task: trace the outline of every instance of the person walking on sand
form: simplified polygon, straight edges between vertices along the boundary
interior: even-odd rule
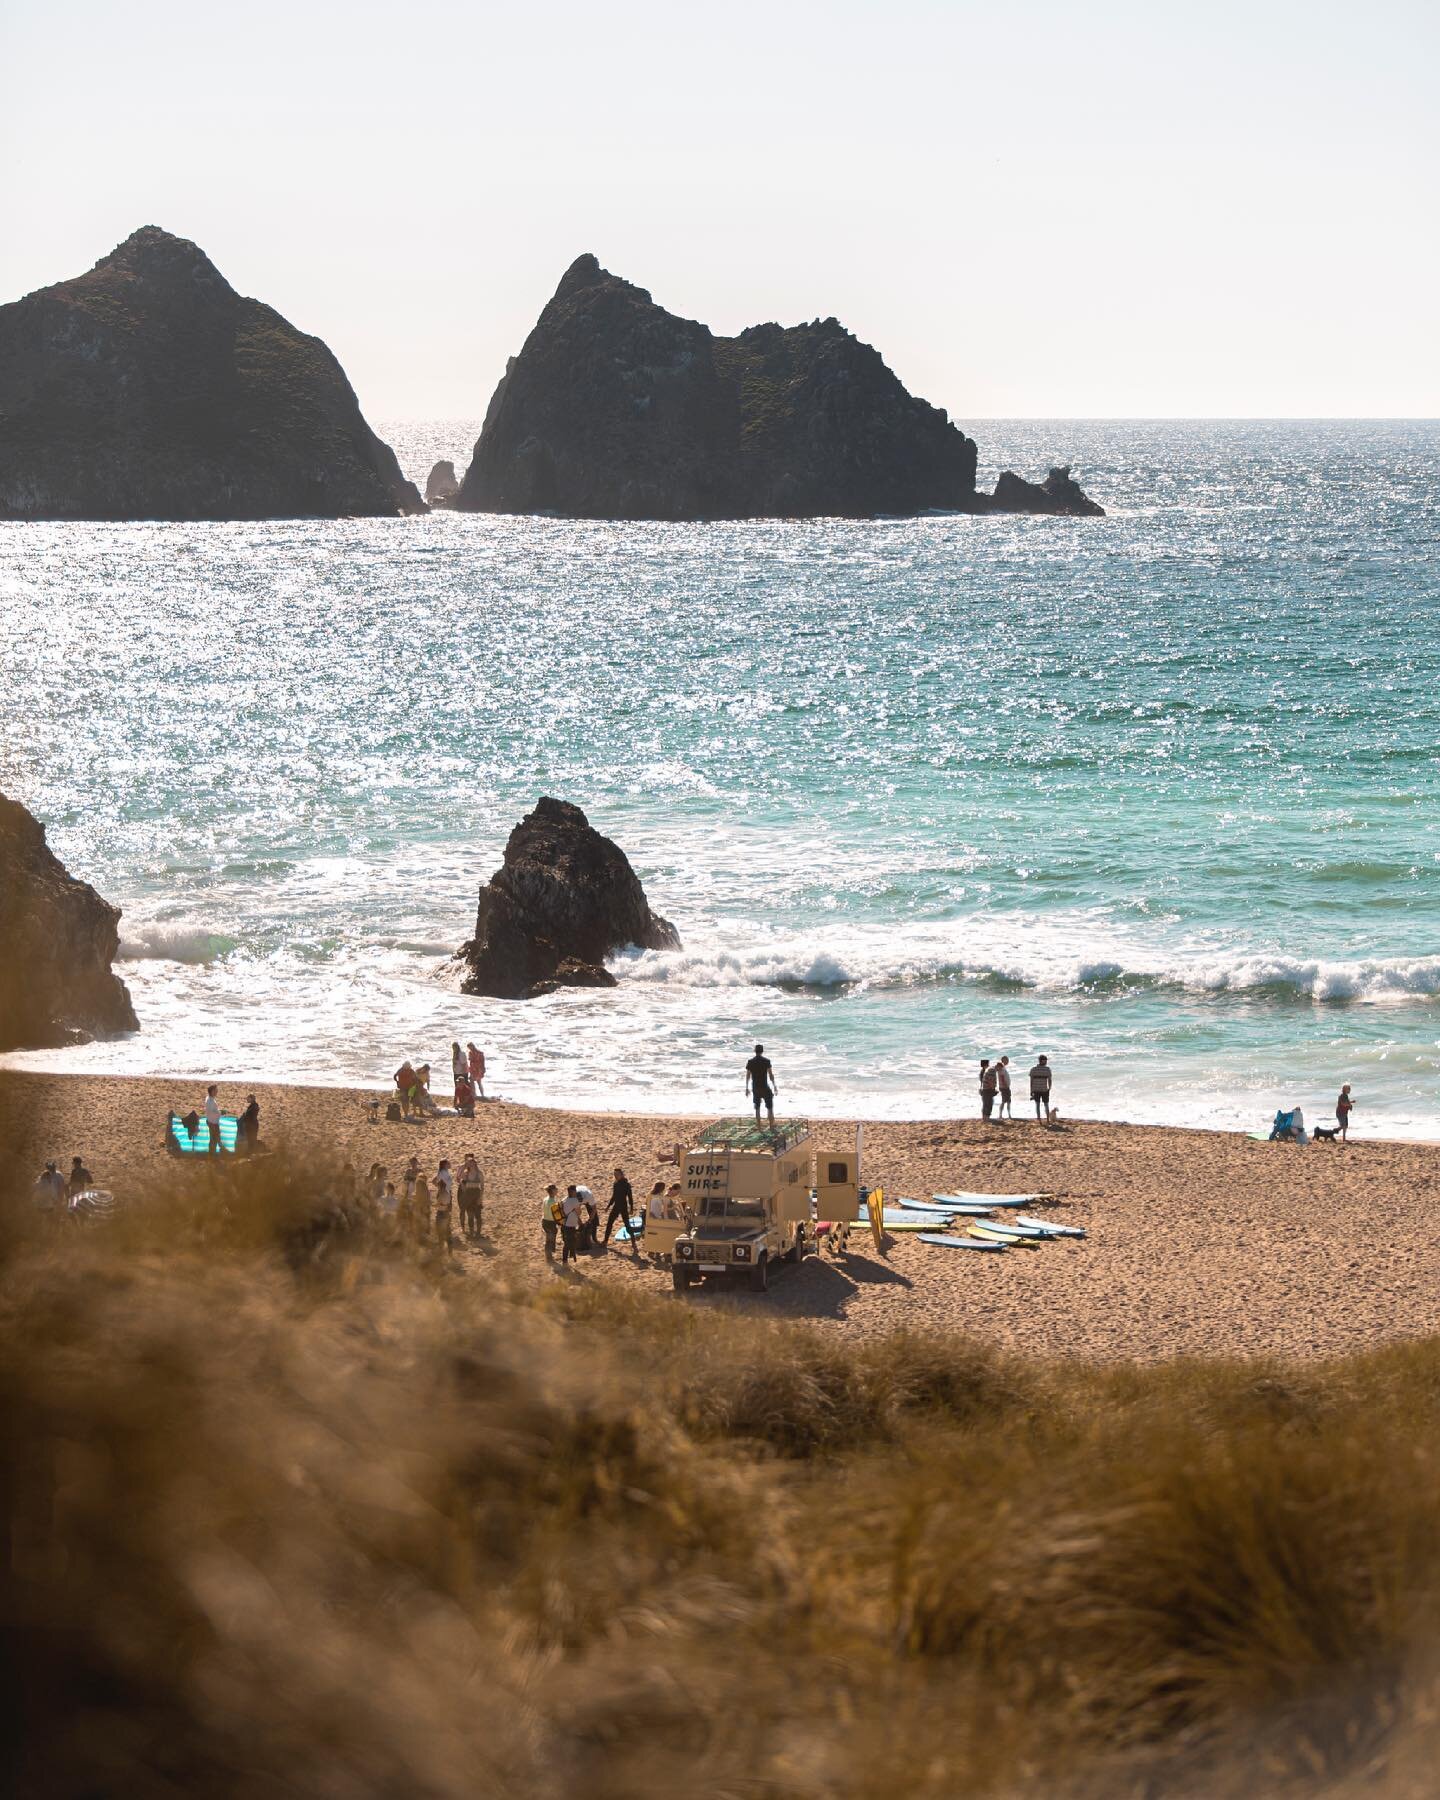
[[[467,1239],[481,1236],[483,1226],[484,1176],[477,1159],[472,1151],[466,1155],[459,1173],[459,1204],[461,1228]]]
[[[1343,1085],[1336,1103],[1335,1112],[1340,1131],[1340,1138],[1342,1143],[1348,1142],[1348,1120],[1355,1103],[1351,1096],[1351,1085],[1347,1083]]]
[[[452,1067],[452,1080],[457,1081],[463,1076],[468,1077],[468,1064],[465,1053],[457,1041],[452,1041],[451,1053]]]
[[[484,1054],[473,1043],[467,1041],[466,1052],[468,1073],[476,1094],[482,1101],[485,1097],[483,1087],[486,1065]]]
[[[1012,1090],[1008,1055],[1002,1055],[995,1067],[999,1102],[998,1116],[1001,1120],[1008,1115],[1013,1121]]]
[[[617,1225],[628,1230],[629,1220],[632,1215],[634,1200],[633,1188],[621,1167],[616,1167],[613,1172],[612,1190],[604,1227],[603,1244],[608,1247],[612,1233]],[[638,1255],[638,1250],[632,1241],[632,1249]]]
[[[72,1165],[68,1181],[68,1195],[71,1200],[94,1185],[93,1177],[80,1156],[75,1156],[72,1160]]]
[[[259,1133],[260,1105],[255,1094],[251,1093],[248,1097],[246,1106],[240,1116],[237,1131],[238,1138],[237,1149],[242,1149],[247,1153],[252,1152],[258,1147]]]
[[[759,1123],[762,1102],[767,1110],[769,1124],[774,1124],[774,1101],[779,1087],[774,1077],[773,1066],[769,1058],[765,1056],[763,1043],[755,1043],[753,1057],[746,1063],[745,1090],[753,1099],[756,1122]]]
[[[566,1195],[562,1203],[561,1233],[563,1242],[562,1251],[562,1267],[578,1259],[580,1229],[585,1215],[585,1205],[574,1183],[568,1185]]]
[[[1048,1122],[1050,1115],[1050,1097],[1052,1085],[1052,1071],[1045,1054],[1040,1054],[1029,1072],[1030,1096],[1034,1104],[1037,1122],[1042,1119]]]
[[[64,1213],[66,1204],[66,1182],[55,1161],[47,1161],[45,1168],[35,1184],[35,1205],[42,1215],[58,1218]]]
[[[553,1182],[547,1185],[542,1203],[541,1221],[547,1261],[554,1261],[556,1245],[563,1209],[559,1198],[557,1185]]]
[[[998,1067],[987,1058],[981,1061],[979,1082],[981,1102],[981,1115],[983,1120],[990,1120],[993,1113],[998,1083]]]
[[[220,1130],[220,1110],[218,1102],[218,1089],[216,1084],[211,1084],[207,1087],[204,1105],[204,1115],[208,1130],[209,1138],[207,1154],[219,1154],[221,1149]]]

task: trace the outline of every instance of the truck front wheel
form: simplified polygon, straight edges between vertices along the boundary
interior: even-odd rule
[[[676,1291],[682,1291],[689,1288],[693,1283],[695,1271],[686,1265],[675,1265],[672,1270],[673,1286]]]
[[[762,1293],[768,1291],[768,1256],[762,1253],[750,1273],[750,1286],[753,1291]]]

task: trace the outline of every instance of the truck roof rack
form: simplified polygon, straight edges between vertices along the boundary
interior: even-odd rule
[[[763,1125],[741,1116],[718,1120],[700,1132],[694,1143],[696,1148],[762,1151],[773,1154],[785,1153],[810,1135],[809,1121],[794,1119]]]

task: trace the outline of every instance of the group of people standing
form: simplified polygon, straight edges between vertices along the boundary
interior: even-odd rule
[[[582,1251],[593,1255],[608,1247],[616,1228],[623,1230],[631,1242],[633,1256],[639,1256],[638,1236],[630,1230],[635,1204],[633,1187],[621,1166],[614,1169],[609,1204],[602,1227],[599,1207],[592,1189],[583,1183],[569,1183],[562,1197],[557,1183],[547,1184],[541,1205],[541,1221],[546,1259],[553,1261],[559,1247],[562,1266],[575,1262]]]
[[[486,1070],[485,1054],[471,1041],[462,1049],[458,1041],[452,1043],[451,1054],[454,1109],[462,1117],[473,1117],[476,1099],[484,1100],[483,1082]],[[408,1058],[393,1074],[399,1107],[403,1118],[433,1116],[441,1109],[430,1093],[431,1065],[427,1063],[415,1064]]]
[[[465,1156],[457,1172],[448,1158],[441,1158],[433,1177],[427,1176],[416,1156],[412,1156],[404,1169],[398,1190],[385,1165],[373,1162],[366,1181],[367,1197],[378,1216],[399,1238],[432,1239],[448,1250],[455,1245],[455,1212],[458,1205],[460,1231],[470,1241],[483,1233],[484,1173],[473,1151]]]
[[[1009,1055],[1003,1055],[997,1060],[981,1059],[979,1067],[979,1088],[982,1118],[986,1120],[1013,1118],[1012,1097],[1012,1079]],[[1052,1069],[1047,1056],[1041,1053],[1029,1072],[1030,1097],[1035,1107],[1036,1119],[1048,1122],[1051,1118]]]

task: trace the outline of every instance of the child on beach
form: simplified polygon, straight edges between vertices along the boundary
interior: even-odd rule
[[[1348,1142],[1348,1120],[1354,1104],[1351,1094],[1351,1084],[1345,1083],[1336,1102],[1336,1116],[1340,1131],[1341,1143]]]
[[[484,1054],[473,1043],[467,1041],[466,1052],[469,1077],[479,1098],[485,1099],[483,1087],[486,1065]]]

